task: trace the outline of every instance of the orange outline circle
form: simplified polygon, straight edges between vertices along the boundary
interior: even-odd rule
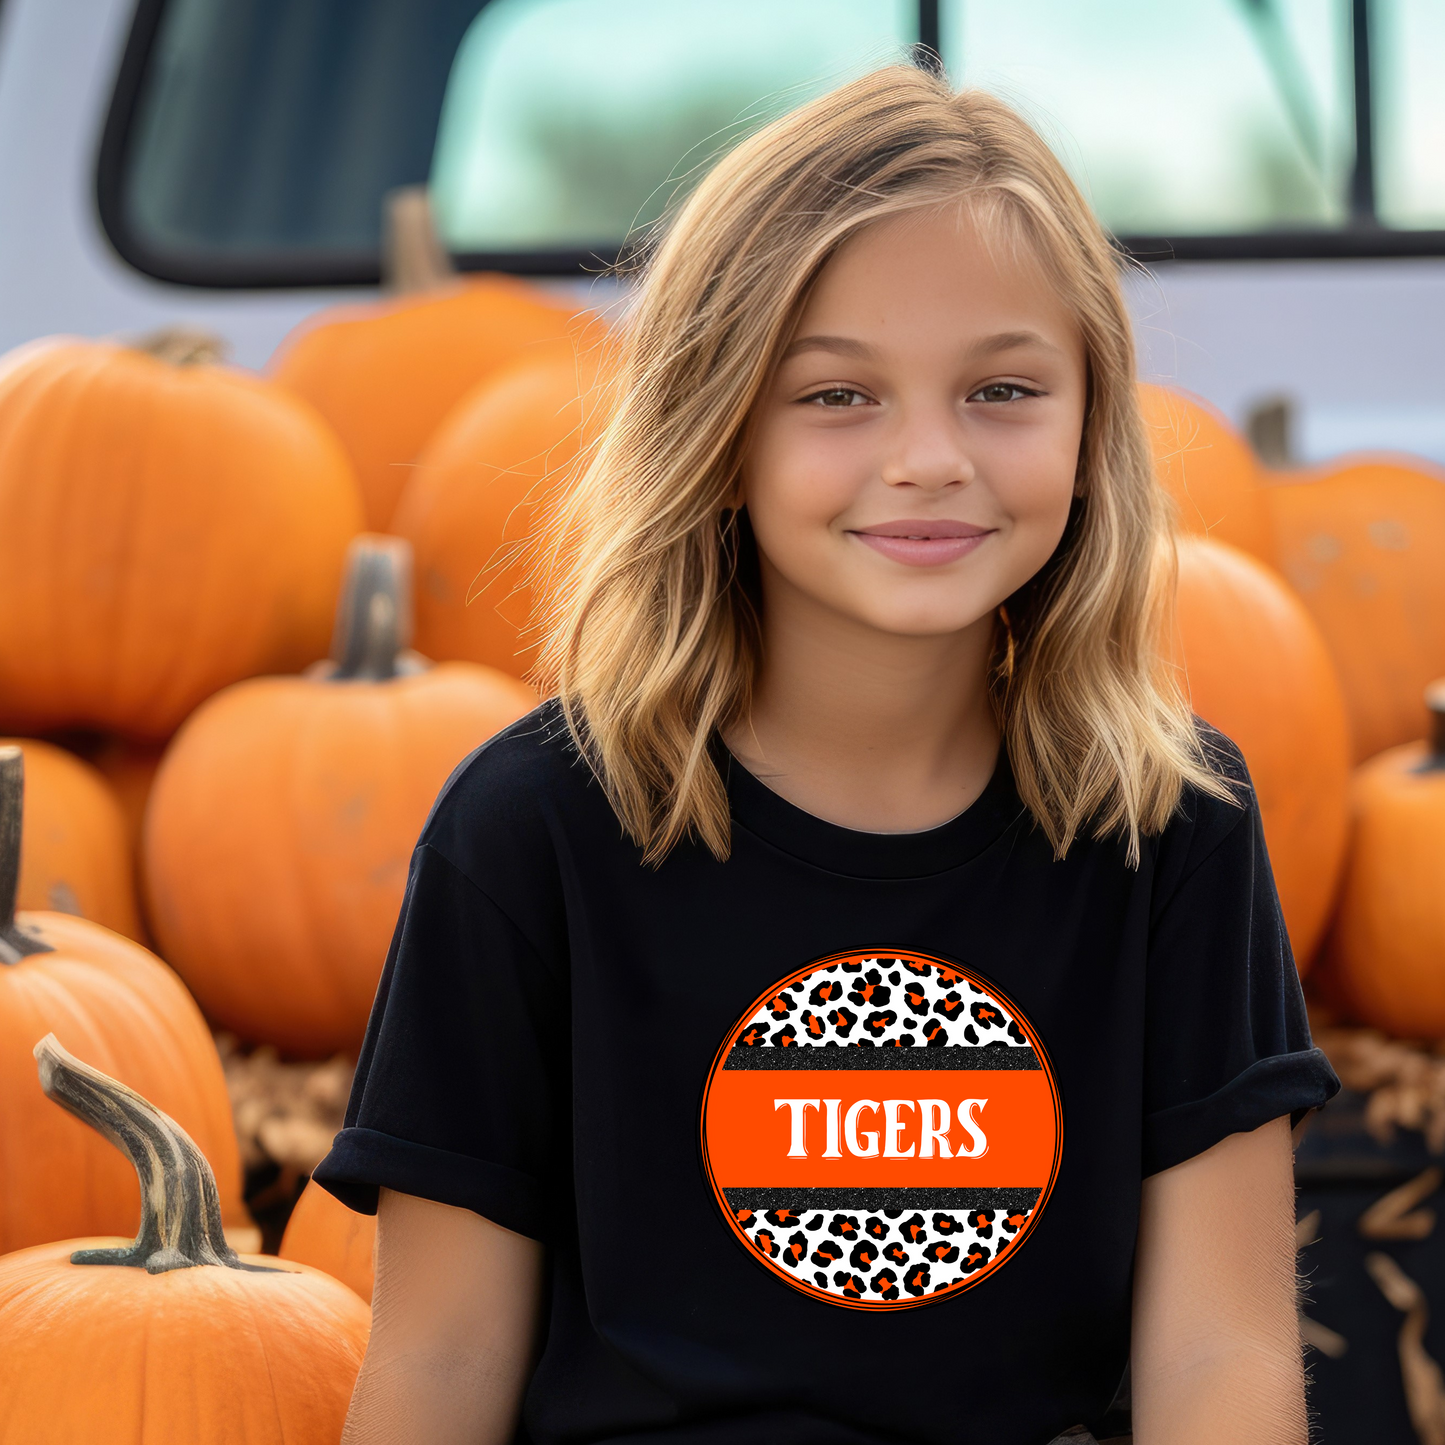
[[[834,1306],[869,1311],[888,1311],[920,1307],[952,1299],[985,1279],[1002,1264],[1012,1259],[1034,1228],[1050,1196],[1059,1172],[1063,1139],[1062,1100],[1052,1066],[1042,1040],[1009,996],[974,970],[946,958],[909,949],[884,947],[875,949],[852,949],[824,956],[789,974],[758,995],[725,1035],[711,1065],[703,1092],[699,1123],[700,1144],[705,1174],[721,1213],[732,1234],[750,1258],[774,1278],[803,1293]],[[712,1169],[707,1136],[708,1105],[713,1082],[725,1058],[753,1014],[771,998],[790,985],[823,968],[849,959],[908,959],[933,964],[958,973],[1005,1007],[1028,1037],[1048,1081],[1054,1112],[1055,1144],[1049,1177],[1025,1225],[1011,1240],[1005,1255],[996,1255],[983,1269],[945,1289],[919,1298],[872,1302],[842,1298],[786,1273],[761,1254],[739,1226]]]

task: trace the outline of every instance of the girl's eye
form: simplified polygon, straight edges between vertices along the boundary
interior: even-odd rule
[[[827,388],[804,398],[805,402],[832,409],[841,409],[859,405],[867,404],[868,398],[858,391],[848,388]]]
[[[987,402],[1008,402],[1020,397],[1038,396],[1039,392],[1011,383],[998,382],[989,384],[975,392],[968,400],[980,398]]]

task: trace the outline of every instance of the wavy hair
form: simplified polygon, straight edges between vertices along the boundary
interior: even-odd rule
[[[1174,577],[1169,504],[1157,484],[1137,401],[1133,336],[1118,281],[1119,255],[1066,171],[1034,129],[1004,101],[982,90],[951,91],[942,77],[896,65],[848,83],[766,126],[723,158],[699,184],[647,263],[619,343],[610,422],[553,517],[552,548],[539,567],[543,639],[536,679],[557,694],[576,743],[598,776],[624,828],[654,863],[690,834],[723,859],[731,847],[728,802],[710,743],[715,731],[746,715],[761,652],[754,543],[728,502],[740,470],[745,429],[822,267],[847,239],[884,217],[953,201],[965,204],[990,243],[1029,247],[1075,318],[1085,342],[1089,383],[1073,509],[1049,563],[1001,607],[988,686],[1021,798],[1060,857],[1082,831],[1123,837],[1136,864],[1142,836],[1159,832],[1176,809],[1185,783],[1229,797],[1207,759],[1175,673],[1158,654]]]

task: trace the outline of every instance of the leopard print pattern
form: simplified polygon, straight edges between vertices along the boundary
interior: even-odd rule
[[[887,1209],[876,1212],[793,1211],[784,1207],[763,1212],[739,1207],[733,1215],[762,1258],[797,1272],[797,1283],[839,1300],[885,1303],[940,1294],[961,1287],[980,1271],[1002,1257],[1034,1211],[1029,1210],[979,1209],[949,1212]]]
[[[961,972],[942,964],[882,956],[826,965],[787,985],[762,1004],[738,1030],[733,1045],[745,1047],[910,1047],[975,1046],[1030,1047],[1030,1040],[1005,1007]]]

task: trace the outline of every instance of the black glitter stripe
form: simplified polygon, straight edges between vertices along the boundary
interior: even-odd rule
[[[888,1046],[862,1047],[798,1044],[787,1046],[734,1044],[724,1061],[723,1069],[760,1070],[818,1069],[839,1070],[1038,1070],[1041,1066],[1033,1048],[1009,1045],[984,1046],[902,1047]]]
[[[1042,1192],[1039,1188],[947,1187],[851,1188],[728,1188],[724,1192],[731,1210],[750,1209],[758,1213],[784,1208],[797,1212],[816,1210],[855,1213],[877,1213],[886,1210],[964,1210],[991,1209],[1009,1213],[1031,1210]]]

